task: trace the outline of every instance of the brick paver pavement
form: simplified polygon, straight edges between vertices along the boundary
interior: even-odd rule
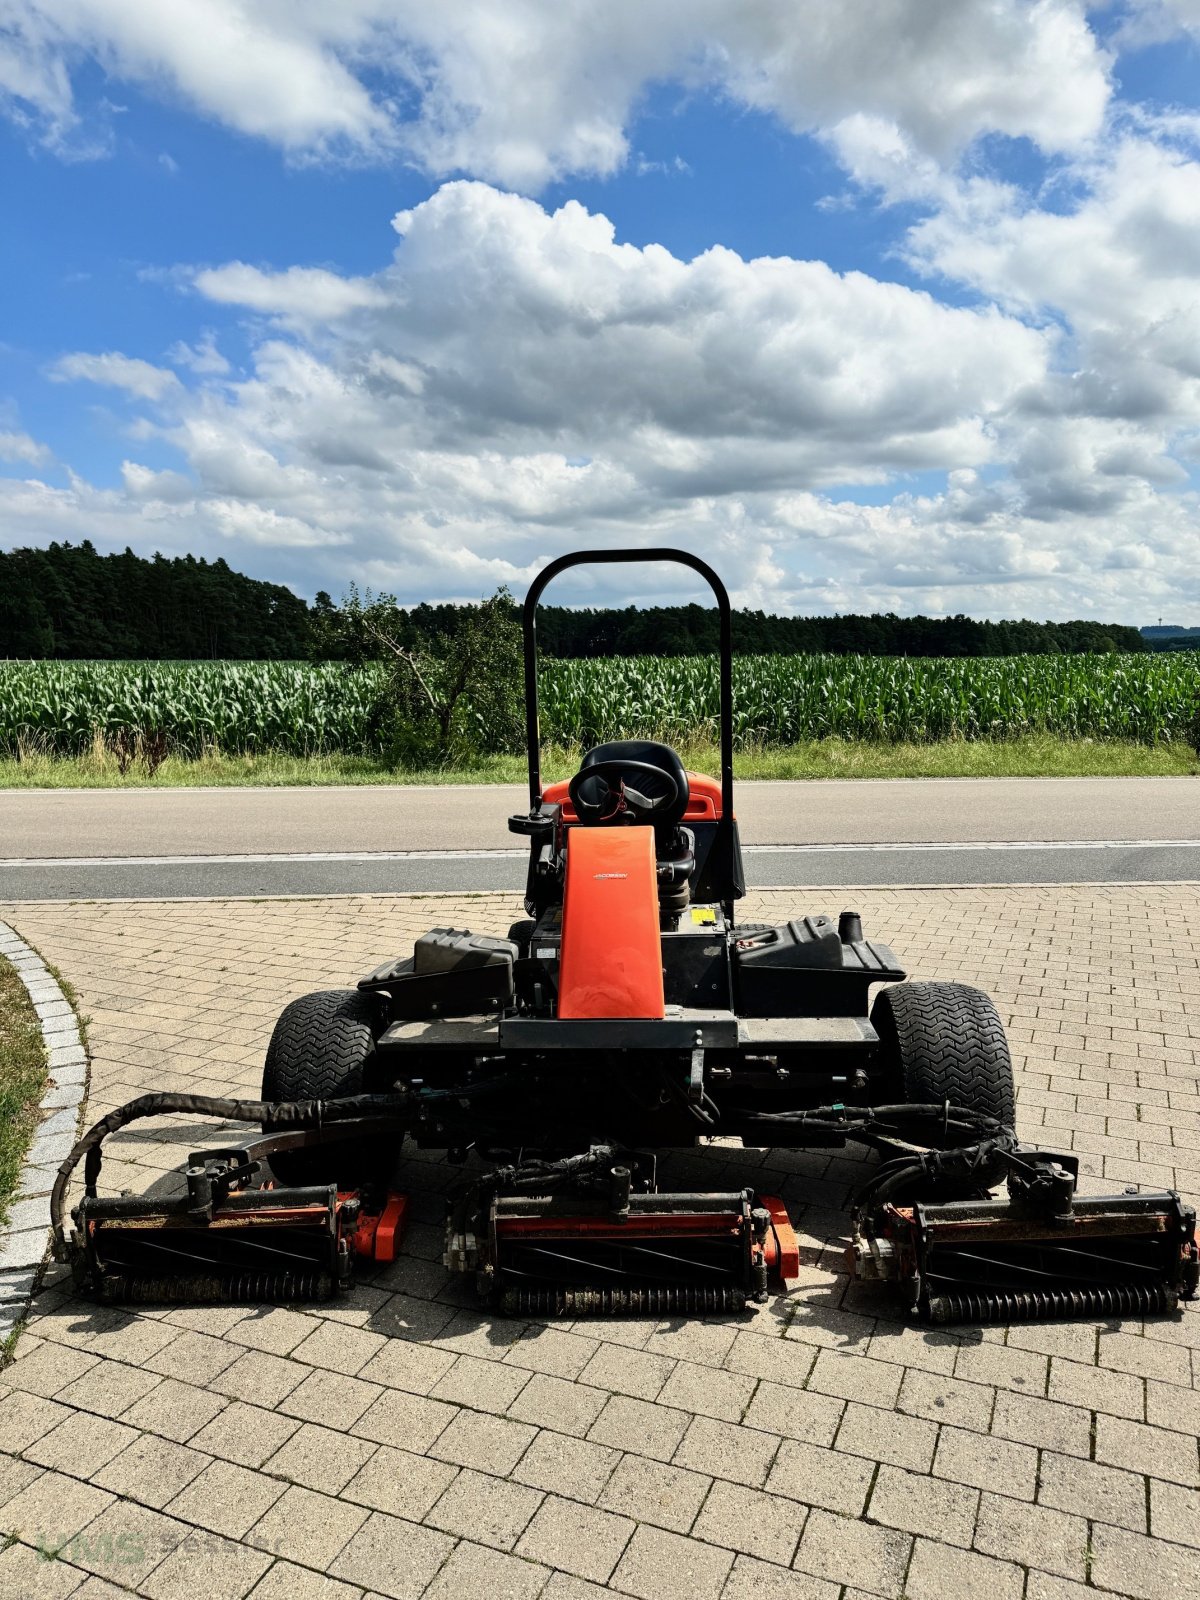
[[[338,1303],[316,1307],[99,1310],[58,1284],[43,1290],[0,1387],[0,1597],[252,1600],[581,1599],[612,1592],[652,1600],[898,1600],[1083,1600],[1088,1590],[1162,1600],[1200,1595],[1200,1408],[1195,1361],[1200,1319],[1070,1324],[932,1334],[918,1331],[839,1274],[845,1195],[862,1170],[852,1153],[759,1152],[714,1146],[679,1159],[677,1168],[706,1182],[753,1181],[785,1195],[807,1246],[802,1289],[742,1318],[542,1326],[483,1317],[440,1267],[440,1198],[453,1169],[416,1156],[406,1164],[417,1213],[402,1260]],[[991,990],[1008,1024],[1018,1070],[1020,1131],[1075,1150],[1102,1188],[1137,1183],[1200,1192],[1200,886],[759,893],[744,906],[749,918],[858,902],[869,932],[891,940],[917,977],[960,977]],[[283,1002],[309,988],[347,983],[434,923],[502,930],[518,908],[505,896],[10,906],[0,912],[78,988],[94,1054],[88,1119],[150,1088],[257,1094],[265,1038]],[[200,1139],[196,1123],[165,1119],[128,1130],[105,1165],[105,1188],[143,1191]]]

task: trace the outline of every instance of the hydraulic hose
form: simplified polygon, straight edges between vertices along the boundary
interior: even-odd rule
[[[878,1206],[917,1185],[952,1181],[988,1188],[998,1181],[1018,1143],[1015,1131],[987,1113],[947,1103],[885,1105],[876,1107],[828,1106],[790,1112],[739,1112],[738,1122],[812,1129],[814,1133],[837,1134],[876,1149],[901,1152],[881,1166],[854,1196],[853,1206],[857,1211]],[[928,1137],[911,1137],[925,1129]]]
[[[85,1192],[92,1197],[101,1166],[101,1145],[106,1138],[136,1120],[160,1115],[181,1113],[221,1120],[274,1124],[277,1130],[316,1129],[369,1115],[397,1115],[411,1108],[414,1096],[408,1091],[385,1094],[364,1094],[337,1099],[273,1102],[229,1099],[169,1092],[150,1093],[118,1107],[94,1124],[77,1142],[59,1168],[51,1193],[50,1212],[55,1247],[64,1244],[63,1213],[66,1191],[72,1175],[80,1160],[85,1158]]]
[[[470,1187],[481,1192],[491,1192],[497,1188],[547,1190],[591,1173],[606,1172],[620,1155],[619,1146],[606,1144],[592,1147],[588,1152],[555,1160],[528,1160],[497,1168],[483,1174],[471,1183]]]

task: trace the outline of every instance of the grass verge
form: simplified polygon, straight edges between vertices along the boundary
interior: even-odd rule
[[[38,1107],[48,1079],[46,1055],[38,1017],[18,974],[10,962],[0,956],[0,1224],[7,1220],[7,1208],[20,1177],[21,1162],[38,1123]]]
[[[788,746],[751,746],[737,752],[736,775],[744,779],[900,778],[1085,776],[1108,777],[1200,775],[1200,756],[1182,741],[1150,746],[1127,741],[1072,740],[1037,735],[1004,741],[949,740],[926,744],[889,744],[833,739]],[[271,753],[234,756],[214,753],[193,761],[170,756],[150,777],[140,766],[121,773],[114,758],[100,749],[72,759],[38,755],[0,761],[0,789],[43,788],[97,788],[248,787],[522,782],[526,775],[521,756],[490,757],[466,767],[412,771],[391,767],[376,758],[347,755],[296,757]],[[550,748],[543,752],[543,775],[548,781],[568,777],[578,768],[579,749]],[[710,743],[678,744],[685,765],[694,770],[718,772],[719,756]]]

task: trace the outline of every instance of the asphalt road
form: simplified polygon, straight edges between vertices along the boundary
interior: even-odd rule
[[[518,889],[523,882],[525,852],[506,829],[505,817],[526,804],[521,787],[422,787],[0,792],[0,900],[138,898]],[[1200,787],[1194,779],[872,780],[740,784],[737,800],[749,886],[1030,883],[1200,880]]]
[[[34,858],[506,849],[516,843],[505,827],[508,814],[528,807],[523,786],[346,787],[342,788],[0,791],[0,858]],[[1200,782],[1192,778],[1068,779],[841,780],[739,783],[735,798],[743,842],[758,844],[806,844],[1185,839],[1200,837]]]

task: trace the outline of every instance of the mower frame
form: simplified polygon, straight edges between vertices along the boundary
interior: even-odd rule
[[[1015,1135],[1012,1069],[1001,1020],[987,995],[960,983],[911,983],[889,946],[866,939],[857,910],[738,928],[733,909],[745,890],[733,796],[732,610],[717,572],[691,552],[658,547],[577,552],[552,561],[532,582],[521,614],[530,808],[508,822],[530,845],[524,921],[502,938],[437,927],[347,991],[323,991],[291,1002],[273,1032],[259,1102],[152,1094],[110,1113],[80,1140],[61,1169],[50,1200],[56,1252],[100,1299],[302,1299],[346,1287],[353,1259],[391,1260],[405,1211],[387,1173],[404,1134],[462,1164],[472,1148],[491,1169],[467,1174],[448,1202],[445,1266],[473,1274],[490,1304],[525,1317],[732,1312],[798,1273],[797,1243],[783,1201],[748,1189],[716,1195],[659,1192],[655,1151],[721,1135],[759,1146],[872,1146],[885,1158],[857,1195],[848,1265],[859,1279],[890,1282],[926,1321],[1168,1312],[1198,1287],[1195,1215],[1173,1192],[1076,1199],[1077,1158],[1020,1146]],[[654,741],[617,741],[588,751],[572,784],[542,784],[536,607],[549,582],[577,565],[667,561],[693,570],[710,586],[719,611],[720,781],[685,772],[675,751]],[[179,1111],[261,1124],[265,1140],[192,1155],[179,1200],[100,1198],[101,1142],[134,1118]],[[68,1239],[62,1216],[69,1179],[83,1158],[85,1189]],[[1004,1179],[1007,1201],[980,1198]]]

